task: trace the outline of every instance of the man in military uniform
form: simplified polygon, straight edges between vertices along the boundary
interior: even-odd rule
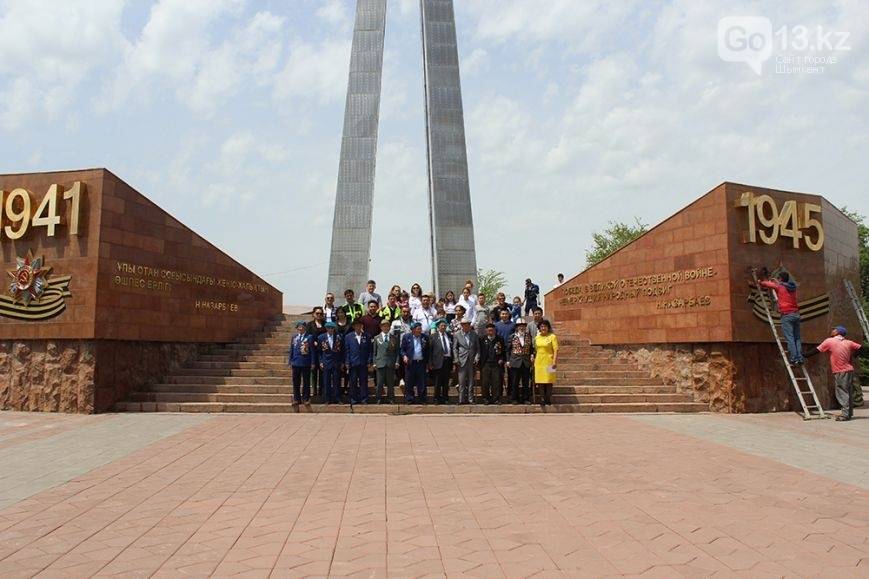
[[[381,404],[384,399],[384,387],[386,392],[386,401],[391,404],[395,403],[394,394],[396,371],[398,367],[399,349],[398,337],[390,331],[391,322],[383,318],[380,323],[381,333],[376,336],[373,341],[373,356],[376,378],[376,404]]]
[[[507,349],[509,364],[509,389],[511,400],[514,404],[525,403],[530,405],[530,376],[535,353],[533,339],[527,329],[527,323],[524,318],[520,318],[513,333],[508,340]]]
[[[343,355],[344,349],[343,336],[336,335],[336,324],[332,322],[325,322],[326,333],[321,335],[318,340],[319,365],[322,372],[323,382],[323,401],[327,404],[340,403],[340,369],[343,362]]]
[[[505,346],[501,337],[497,335],[495,325],[490,323],[486,327],[486,334],[480,341],[481,392],[484,404],[500,404],[503,391],[502,384],[502,371],[505,360]]]

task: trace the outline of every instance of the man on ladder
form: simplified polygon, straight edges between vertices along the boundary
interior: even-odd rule
[[[853,407],[853,392],[852,385],[854,369],[852,362],[852,356],[862,348],[861,344],[846,339],[846,327],[839,325],[832,330],[832,335],[805,356],[811,357],[821,352],[829,352],[831,370],[835,379],[835,392],[836,398],[842,408],[841,414],[836,417],[836,421],[846,421],[852,419]]]
[[[796,300],[795,283],[792,292],[785,284],[790,281],[789,276],[783,272],[779,274],[780,283],[758,280],[757,268],[751,268],[752,280],[749,284],[758,289],[759,301],[781,357],[785,365],[787,373],[801,406],[804,419],[823,419],[827,417],[816,394],[810,377],[803,362],[799,332],[799,312]],[[783,306],[779,298],[779,310],[782,314],[781,326],[787,340],[780,338],[776,323],[772,315],[770,300],[761,288],[768,288],[785,298]],[[795,333],[793,324],[785,332],[785,312],[790,315],[789,321],[790,325],[795,321]],[[788,352],[783,345],[783,340],[787,343]],[[768,277],[764,272],[764,278]]]
[[[780,324],[787,346],[790,363],[796,365],[804,364],[800,331],[800,315],[797,300],[796,284],[790,278],[789,274],[785,271],[780,271],[777,280],[762,279],[759,283],[762,287],[773,290],[777,298],[778,310],[781,315]]]

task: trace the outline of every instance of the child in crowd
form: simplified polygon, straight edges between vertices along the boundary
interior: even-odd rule
[[[521,297],[517,296],[513,298],[511,309],[511,320],[514,324],[518,322],[518,320],[522,318],[522,302]]]

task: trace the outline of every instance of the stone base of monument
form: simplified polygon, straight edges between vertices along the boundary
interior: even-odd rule
[[[516,414],[550,412],[554,413],[651,412],[701,412],[709,409],[708,403],[695,401],[693,393],[681,391],[677,384],[669,384],[660,376],[655,376],[635,360],[626,360],[612,351],[592,345],[575,337],[562,336],[558,380],[553,392],[553,405],[544,407],[538,404],[487,404],[458,405],[454,394],[450,404],[405,404],[401,387],[396,394],[396,404],[334,405],[313,404],[293,406],[290,369],[286,365],[287,345],[294,333],[292,320],[285,317],[239,341],[212,350],[184,368],[173,372],[148,388],[133,393],[128,400],[115,406],[118,411],[207,412],[244,412],[373,413]],[[369,391],[373,402],[373,386]]]

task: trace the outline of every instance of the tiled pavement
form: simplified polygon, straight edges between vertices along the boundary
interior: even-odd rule
[[[0,512],[0,577],[159,576],[388,576],[563,577],[619,575],[869,577],[869,411],[850,423],[803,422],[794,414],[751,416],[502,415],[410,416],[350,415],[232,415],[198,416],[164,414],[81,416],[0,413],[0,496],[10,505]]]

